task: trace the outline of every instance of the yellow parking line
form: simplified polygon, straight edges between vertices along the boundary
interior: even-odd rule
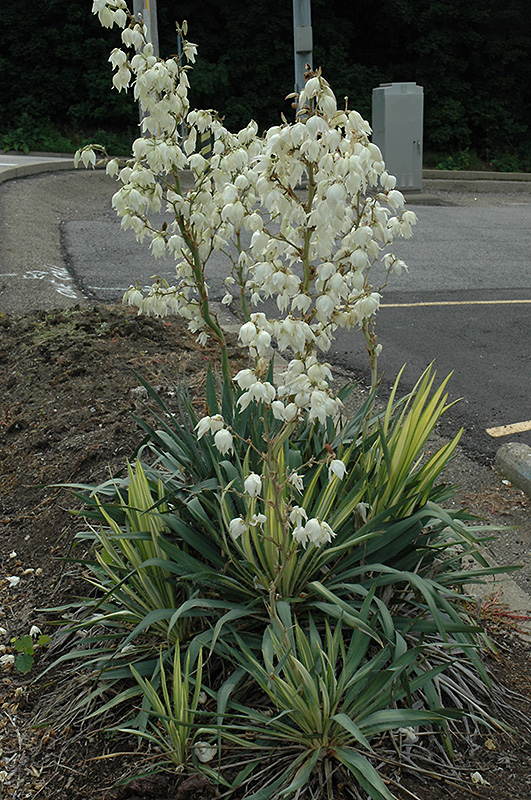
[[[380,308],[407,307],[438,306],[478,305],[505,304],[531,304],[531,299],[518,299],[516,300],[484,300],[462,301],[436,301],[422,302],[400,303],[384,303],[380,304]]]
[[[531,430],[531,420],[487,429],[486,432],[491,436],[496,438],[516,433],[519,433]]]

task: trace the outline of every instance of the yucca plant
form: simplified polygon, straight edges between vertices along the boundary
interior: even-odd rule
[[[252,707],[239,701],[237,697],[222,706],[224,714],[228,705],[227,724],[221,735],[227,742],[261,752],[261,767],[269,754],[280,748],[284,765],[280,775],[273,760],[267,779],[262,773],[258,790],[252,790],[253,776],[249,778],[245,797],[254,800],[289,797],[300,791],[315,778],[324,786],[327,798],[334,798],[333,773],[339,763],[351,774],[359,786],[374,800],[391,800],[392,796],[372,762],[375,756],[371,742],[387,731],[423,726],[428,730],[441,726],[454,714],[445,709],[416,710],[411,707],[411,697],[436,678],[443,668],[439,667],[416,674],[415,669],[421,655],[419,648],[408,649],[400,634],[387,641],[385,610],[374,605],[374,595],[368,594],[359,612],[366,628],[351,631],[340,622],[333,629],[326,623],[321,633],[312,616],[305,631],[292,619],[288,603],[279,603],[274,610],[274,619],[265,631],[260,654],[250,649],[241,638],[232,653],[246,675],[252,678],[263,694],[263,700]],[[231,724],[230,711],[239,716],[239,722]]]
[[[208,412],[232,419],[235,452],[223,458],[208,436],[196,437],[197,416],[184,390],[177,393],[177,414],[148,388],[159,409],[156,428],[142,422],[146,438],[125,478],[82,491],[91,528],[85,536],[96,548],[90,579],[99,595],[83,600],[80,628],[89,617],[94,629],[84,641],[83,659],[108,684],[134,675],[136,685],[122,684],[99,711],[143,697],[142,714],[127,728],[170,742],[181,741],[176,760],[184,758],[181,736],[192,727],[180,718],[165,677],[173,658],[173,686],[180,686],[175,667],[188,674],[177,650],[184,645],[193,660],[203,648],[209,648],[210,693],[218,698],[218,720],[207,729],[217,736],[220,769],[205,764],[200,768],[228,788],[242,780],[256,800],[291,795],[317,775],[331,791],[334,764],[350,771],[364,790],[379,800],[391,796],[372,764],[372,744],[385,730],[427,723],[452,750],[445,706],[458,705],[461,714],[479,715],[478,687],[489,683],[478,650],[478,630],[461,607],[459,587],[494,572],[479,553],[487,532],[459,512],[445,510],[437,501],[449,495],[434,483],[458,443],[456,439],[422,464],[422,451],[430,432],[447,406],[444,384],[433,392],[433,378],[429,369],[409,396],[397,402],[398,382],[384,411],[368,418],[372,399],[347,422],[322,424],[304,419],[285,427],[262,405],[257,412],[235,415],[227,387],[217,389],[210,373],[207,388]],[[326,521],[336,535],[324,547],[295,541],[288,517],[295,506],[302,507],[308,517]],[[283,745],[283,773],[260,789],[254,762]],[[251,708],[233,678],[220,687],[219,683],[234,663],[247,691],[260,693],[263,709]],[[455,553],[457,544],[461,553],[473,554],[481,566],[465,573]],[[260,491],[254,496],[245,491],[245,475],[259,475]],[[346,474],[341,478],[327,468],[331,458],[344,463]],[[246,748],[246,766],[237,769],[232,750]],[[457,677],[449,654],[458,654],[466,669]],[[477,676],[473,689],[460,689],[467,674]],[[302,483],[285,479],[300,472]],[[226,771],[236,770],[238,781]]]
[[[168,677],[162,653],[159,658],[157,681],[144,679],[135,667],[131,665],[131,672],[139,687],[143,701],[142,711],[149,718],[147,729],[132,728],[122,725],[114,729],[122,734],[134,734],[160,748],[163,753],[158,765],[169,763],[179,770],[185,767],[190,760],[195,737],[201,733],[201,726],[198,720],[198,708],[202,689],[203,659],[200,649],[195,665],[188,649],[183,661],[180,645],[178,641],[174,646],[173,665],[170,679]]]
[[[422,450],[431,431],[446,408],[445,381],[430,399],[434,377],[428,368],[411,394],[397,402],[398,379],[385,411],[370,418],[369,435],[363,436],[363,423],[372,404],[370,397],[349,421],[337,428],[329,421],[326,426],[303,420],[292,428],[274,453],[277,471],[280,464],[284,474],[304,468],[304,490],[299,502],[311,517],[326,520],[337,534],[336,543],[353,536],[367,519],[377,518],[375,524],[360,535],[375,538],[375,531],[380,528],[382,547],[386,546],[385,521],[406,518],[436,499],[446,498],[450,493],[440,487],[434,488],[434,482],[454,451],[458,436],[421,466]],[[162,412],[159,430],[141,422],[149,440],[146,444],[157,456],[156,467],[161,468],[168,495],[179,517],[192,517],[193,524],[210,523],[207,539],[216,539],[217,548],[227,554],[232,550],[226,539],[228,522],[239,515],[247,519],[254,513],[242,500],[244,475],[250,470],[260,473],[268,496],[265,502],[272,503],[271,493],[281,494],[285,503],[289,500],[285,487],[271,486],[267,465],[261,455],[265,440],[274,442],[281,434],[281,425],[266,408],[260,406],[258,414],[235,414],[226,387],[220,386],[221,402],[217,398],[213,376],[209,375],[207,386],[207,411],[212,415],[221,410],[235,428],[235,451],[230,459],[222,458],[207,436],[198,441],[194,429],[198,421],[184,391],[177,392],[178,412],[175,416],[153,392]],[[346,466],[346,476],[341,482],[336,478],[330,481],[326,464],[330,449]],[[445,514],[446,524],[453,526],[456,539],[474,540],[474,534],[455,521],[456,515]],[[404,548],[414,552],[416,540],[426,554],[425,540],[418,525],[413,540],[404,541]],[[263,546],[273,553],[275,536],[261,536]],[[437,506],[433,502],[424,518],[440,518]],[[145,468],[152,482],[162,475],[156,468]],[[278,538],[283,521],[280,514],[273,514]],[[278,565],[272,562],[267,567],[269,575],[278,571]],[[284,545],[285,554],[292,551]]]
[[[138,460],[133,468],[129,463],[127,485],[117,488],[117,508],[123,515],[122,525],[113,518],[96,494],[95,501],[103,522],[97,529],[92,529],[96,564],[91,581],[105,596],[111,592],[114,603],[128,609],[128,625],[133,626],[143,622],[153,611],[172,610],[182,601],[182,587],[177,587],[171,565],[163,548],[164,532],[168,530],[163,518],[168,509],[164,500],[165,490],[160,479],[154,492],[148,483],[141,464]],[[160,637],[167,638],[169,632],[167,622],[159,615],[158,619],[154,617],[150,626]],[[177,637],[179,631],[173,630],[173,639]]]
[[[72,620],[62,632],[64,637],[75,631],[83,631],[83,645],[60,657],[59,662],[72,660],[81,661],[87,674],[113,684],[131,676],[131,669],[145,676],[156,674],[158,669],[157,651],[164,652],[166,658],[171,658],[175,642],[188,637],[192,612],[179,614],[193,593],[190,586],[178,580],[180,574],[190,568],[184,553],[178,564],[168,552],[168,528],[165,520],[168,510],[164,497],[166,493],[161,480],[155,485],[149,483],[140,462],[127,465],[127,479],[112,486],[114,503],[103,502],[96,488],[91,499],[90,520],[99,519],[100,525],[93,524],[77,538],[92,547],[93,560],[83,561],[89,572],[87,579],[97,593],[57,610],[70,614],[75,611]],[[103,713],[111,707],[134,697],[139,691],[120,689],[118,696],[103,704],[98,713]],[[105,686],[99,685],[82,700],[86,703],[105,692]],[[111,491],[110,483],[102,493]]]
[[[157,455],[154,466],[138,461],[124,481],[109,482],[87,494],[86,516],[104,522],[88,534],[97,542],[98,564],[93,580],[103,594],[101,617],[128,626],[126,645],[151,629],[170,642],[185,637],[192,622],[195,635],[212,626],[214,644],[222,626],[240,617],[252,627],[262,614],[272,588],[287,600],[308,605],[322,601],[314,587],[320,583],[341,597],[344,585],[377,583],[378,591],[393,605],[392,596],[403,597],[420,597],[440,630],[443,624],[437,614],[439,598],[449,594],[449,587],[480,578],[489,569],[484,561],[480,572],[465,574],[444,554],[457,544],[481,562],[482,529],[465,526],[462,512],[448,512],[430,499],[435,476],[450,456],[456,441],[436,454],[423,467],[418,465],[423,445],[445,406],[444,383],[429,400],[433,379],[428,369],[412,394],[396,402],[397,383],[384,413],[371,419],[369,436],[362,433],[370,401],[341,428],[302,421],[286,432],[265,408],[260,416],[245,412],[232,420],[238,427],[233,457],[222,458],[207,436],[196,439],[197,418],[184,390],[177,393],[178,415],[171,412],[150,388],[162,412],[157,430],[142,422],[149,439],[144,445]],[[291,506],[298,502],[310,516],[327,521],[337,536],[327,547],[302,547],[293,540],[287,519]],[[219,402],[212,373],[207,382],[208,412],[229,414],[233,408],[227,388],[222,386]],[[243,477],[253,468],[262,472],[261,508],[255,499],[244,496]],[[346,465],[346,477],[329,479],[323,453],[328,454],[327,446]],[[278,475],[299,469],[307,464],[300,500],[290,483],[279,484]],[[273,444],[274,465],[256,458],[265,435]],[[230,535],[230,520],[239,517],[248,525],[238,539]],[[249,524],[257,511],[263,511],[263,523]],[[427,580],[441,577],[436,591]],[[419,610],[410,602],[409,611],[415,616]]]
[[[452,455],[461,437],[462,430],[422,465],[423,449],[430,435],[441,417],[454,403],[447,403],[448,396],[444,391],[451,376],[446,377],[437,388],[433,390],[435,376],[430,365],[421,376],[401,406],[396,410],[395,400],[403,367],[395,381],[383,416],[378,421],[379,438],[376,446],[366,448],[362,458],[362,466],[373,478],[369,484],[367,497],[372,513],[377,514],[384,509],[393,509],[396,516],[405,517],[428,501],[434,483]]]

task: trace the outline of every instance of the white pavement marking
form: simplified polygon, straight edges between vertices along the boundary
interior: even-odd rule
[[[486,432],[491,436],[496,438],[517,433],[519,433],[531,430],[531,420],[521,422],[487,429]]]
[[[17,273],[8,273],[0,274],[0,277],[17,277],[22,280],[48,280],[51,285],[55,288],[56,292],[66,297],[73,299],[78,299],[78,293],[75,289],[72,283],[72,279],[67,269],[58,266],[50,265],[44,265],[35,269],[29,269],[25,272],[21,274]]]
[[[94,291],[107,291],[120,292],[125,293],[129,287],[123,287],[101,286],[97,286],[91,285],[87,288]]]

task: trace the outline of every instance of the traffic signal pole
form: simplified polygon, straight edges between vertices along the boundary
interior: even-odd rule
[[[304,88],[305,82],[304,75],[307,63],[312,68],[313,36],[311,22],[311,0],[293,0],[294,49],[295,85],[295,91],[300,92]]]
[[[133,7],[133,11],[136,18],[140,14],[148,30],[147,38],[153,45],[155,55],[159,56],[158,24],[157,26],[157,0],[134,0]]]
[[[147,28],[147,41],[152,43],[154,50],[154,55],[159,56],[158,26],[157,21],[157,0],[134,0],[133,5],[133,12],[137,20],[140,15]],[[139,112],[140,124],[141,126],[144,114],[139,103]],[[147,133],[142,134],[147,136]]]

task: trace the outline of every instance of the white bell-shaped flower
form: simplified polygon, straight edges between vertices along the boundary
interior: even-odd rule
[[[262,481],[259,475],[255,473],[250,473],[247,477],[244,482],[244,487],[245,491],[249,496],[253,498],[257,497],[260,493],[262,489]]]

